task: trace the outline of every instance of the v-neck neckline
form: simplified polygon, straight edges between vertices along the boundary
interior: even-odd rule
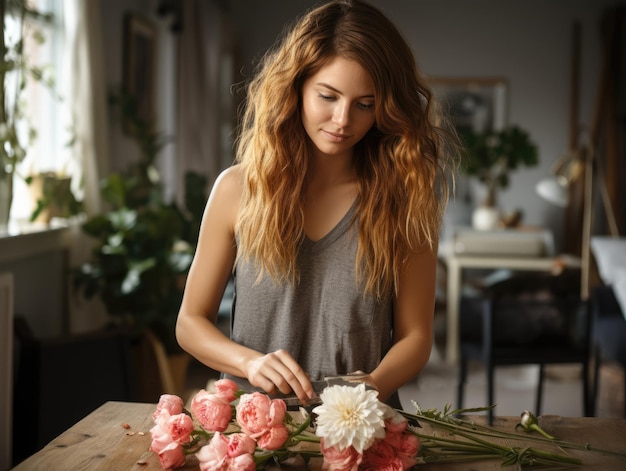
[[[341,236],[351,225],[356,210],[358,198],[356,198],[348,210],[338,223],[327,233],[318,240],[314,241],[305,234],[303,245],[309,249],[321,250],[331,244]]]

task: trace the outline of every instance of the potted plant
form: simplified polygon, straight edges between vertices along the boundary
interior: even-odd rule
[[[126,172],[112,174],[101,181],[101,194],[108,207],[107,211],[89,218],[83,225],[83,231],[96,240],[92,258],[75,272],[75,286],[88,297],[99,296],[113,319],[129,329],[134,339],[138,340],[148,332],[151,338],[156,337],[167,353],[182,352],[175,339],[175,324],[182,297],[186,273],[190,266],[196,244],[200,221],[206,200],[206,178],[193,172],[186,173],[186,207],[180,208],[176,203],[165,201],[155,160],[166,140],[138,118],[132,98],[122,94],[115,99],[126,118],[132,121],[134,128],[133,135],[141,150],[141,159],[129,166]]]
[[[25,113],[25,105],[22,95],[29,81],[40,82],[53,89],[53,84],[44,77],[43,69],[28,62],[24,52],[24,44],[27,39],[41,43],[45,39],[36,28],[27,28],[25,19],[31,18],[46,22],[52,21],[52,14],[41,12],[32,8],[24,0],[0,0],[0,13],[3,23],[3,33],[0,37],[0,54],[2,62],[0,69],[0,228],[5,228],[8,224],[13,196],[13,180],[18,166],[26,156],[28,144],[36,137],[36,131],[28,125]]]
[[[508,187],[510,183],[510,173],[521,166],[530,167],[538,165],[538,151],[537,146],[531,139],[529,134],[518,126],[513,125],[500,130],[489,130],[478,132],[468,129],[461,130],[460,135],[463,145],[461,171],[479,180],[485,186],[486,196],[473,213],[473,225],[479,229],[493,229],[498,222],[499,214],[497,208],[497,191]]]
[[[35,174],[26,178],[35,206],[30,218],[31,221],[40,221],[48,225],[53,217],[68,218],[83,212],[83,203],[76,198],[71,188],[71,177],[65,174],[49,171]]]

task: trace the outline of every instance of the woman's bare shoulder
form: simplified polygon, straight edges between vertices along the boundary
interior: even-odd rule
[[[216,180],[212,191],[215,195],[214,196],[224,197],[229,200],[239,202],[243,188],[243,170],[240,165],[233,165],[220,173]]]
[[[211,227],[215,229],[218,225],[225,224],[232,231],[237,220],[243,187],[243,173],[240,166],[232,166],[222,171],[214,182],[205,212],[205,219],[210,222]]]

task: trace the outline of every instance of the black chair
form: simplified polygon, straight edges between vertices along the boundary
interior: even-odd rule
[[[585,415],[592,415],[589,378],[590,358],[590,314],[589,303],[582,301],[579,295],[568,295],[550,287],[555,282],[550,278],[536,275],[537,279],[525,276],[525,281],[515,280],[516,284],[526,287],[524,292],[504,288],[510,288],[510,282],[493,289],[483,297],[462,297],[460,307],[460,358],[457,402],[459,408],[463,408],[463,399],[469,361],[474,360],[483,363],[487,377],[487,404],[494,405],[494,379],[496,366],[526,365],[539,364],[539,380],[536,393],[535,412],[538,416],[541,412],[545,364],[582,364],[583,406]],[[488,411],[489,423],[493,422],[494,408]]]
[[[45,338],[36,338],[25,319],[21,317],[15,317],[15,348],[13,432],[13,460],[15,464],[38,450],[75,423],[107,401],[135,401],[137,397],[129,335],[118,329],[105,329],[95,332],[72,335],[64,335]]]
[[[593,316],[592,321],[592,337],[594,364],[593,385],[593,410],[595,414],[600,378],[599,372],[602,362],[611,361],[619,363],[624,370],[624,418],[626,418],[626,321],[611,286],[603,285],[594,289],[591,299]]]

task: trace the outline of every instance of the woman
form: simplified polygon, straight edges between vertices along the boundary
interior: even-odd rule
[[[447,146],[431,94],[418,71],[411,50],[392,23],[377,9],[362,1],[336,0],[311,11],[266,56],[250,86],[237,149],[237,163],[218,177],[206,207],[195,258],[191,268],[177,324],[177,337],[181,347],[205,364],[230,376],[242,378],[268,393],[294,393],[303,403],[316,395],[310,382],[326,375],[365,372],[369,383],[378,390],[380,399],[400,408],[396,390],[416,375],[427,362],[431,351],[438,233],[447,196],[446,178]],[[220,299],[232,273],[236,287],[230,340],[215,325]]]

